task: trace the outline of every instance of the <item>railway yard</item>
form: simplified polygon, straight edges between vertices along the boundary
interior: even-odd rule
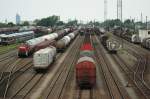
[[[13,46],[11,50],[5,50],[7,46],[0,46],[0,49],[5,49],[0,51],[0,98],[3,99],[150,99],[150,51],[142,47],[138,44],[132,43],[124,39],[119,37],[108,31],[107,33],[112,40],[116,41],[119,45],[117,50],[111,49],[114,46],[110,40],[103,45],[101,37],[102,34],[93,29],[89,30],[67,29],[69,28],[44,36],[39,37],[34,41],[32,41],[36,39],[28,40],[25,44],[21,45],[20,43],[14,46]],[[49,60],[43,59],[42,60],[42,56],[47,55],[46,51],[40,53],[40,50],[49,47],[48,49],[52,49],[51,45],[56,48],[48,51],[54,52],[52,51],[56,50],[56,53],[50,56],[44,56],[51,58]],[[47,67],[37,67],[43,64],[48,61]],[[33,55],[38,54],[38,50],[41,55],[38,55],[41,59],[37,60],[39,59]],[[89,44],[88,47],[81,51],[81,48],[87,46],[86,44]],[[84,88],[81,87],[87,84]],[[85,63],[87,66],[86,68]]]

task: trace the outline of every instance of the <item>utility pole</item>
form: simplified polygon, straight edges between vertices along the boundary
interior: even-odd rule
[[[146,30],[148,30],[148,22],[147,21],[148,17],[146,15]]]
[[[143,14],[141,12],[141,23],[143,23]]]
[[[122,0],[117,0],[117,19],[120,19],[122,22]]]
[[[104,21],[108,20],[107,19],[107,0],[104,0]]]
[[[117,0],[117,19],[118,19],[122,22],[123,22],[122,17],[122,0]],[[122,24],[120,25],[121,29],[122,30],[123,28]],[[122,49],[123,47],[123,38],[122,40]],[[123,31],[124,32],[123,30],[121,34],[122,35],[123,35]]]

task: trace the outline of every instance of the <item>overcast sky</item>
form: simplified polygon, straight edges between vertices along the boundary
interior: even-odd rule
[[[55,14],[55,15],[59,15],[63,21],[67,21],[69,18],[73,19],[77,18],[76,19],[85,21],[94,20],[103,21],[104,19],[104,0],[0,0],[0,22],[4,22],[5,18],[6,20],[15,22],[15,17],[16,13],[20,13],[18,14],[20,15],[22,20],[32,20],[41,18],[49,16]],[[140,20],[140,14],[142,11],[144,20],[146,15],[150,18],[150,0],[123,0],[123,19],[126,19],[132,17]],[[113,19],[116,18],[117,12],[116,8],[117,2],[117,0],[107,0],[108,2],[108,17],[109,19]]]

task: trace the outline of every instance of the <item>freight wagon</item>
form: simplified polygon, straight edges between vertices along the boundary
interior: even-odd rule
[[[81,88],[85,88],[85,89],[94,87],[96,83],[96,64],[94,60],[94,55],[93,48],[91,44],[86,42],[86,43],[83,44],[80,49],[80,58],[79,58],[75,67],[76,71],[76,81],[77,85]]]
[[[45,70],[52,64],[55,59],[56,53],[56,48],[52,46],[50,46],[44,49],[42,49],[34,53],[33,60],[33,68],[38,71],[39,70]]]
[[[117,40],[108,39],[106,42],[106,47],[109,52],[114,53],[115,53],[119,50],[120,46],[119,42],[115,41]]]
[[[69,34],[65,36],[56,43],[57,51],[59,52],[63,52],[66,48],[71,42],[72,40],[73,42],[73,39],[77,36],[78,32],[79,31],[74,31],[76,32],[69,33]]]

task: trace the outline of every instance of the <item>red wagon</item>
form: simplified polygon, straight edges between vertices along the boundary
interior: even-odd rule
[[[86,57],[81,57],[78,61],[76,65],[76,81],[77,85],[81,88],[92,88],[96,83],[96,68],[94,59],[90,57],[84,56]]]

